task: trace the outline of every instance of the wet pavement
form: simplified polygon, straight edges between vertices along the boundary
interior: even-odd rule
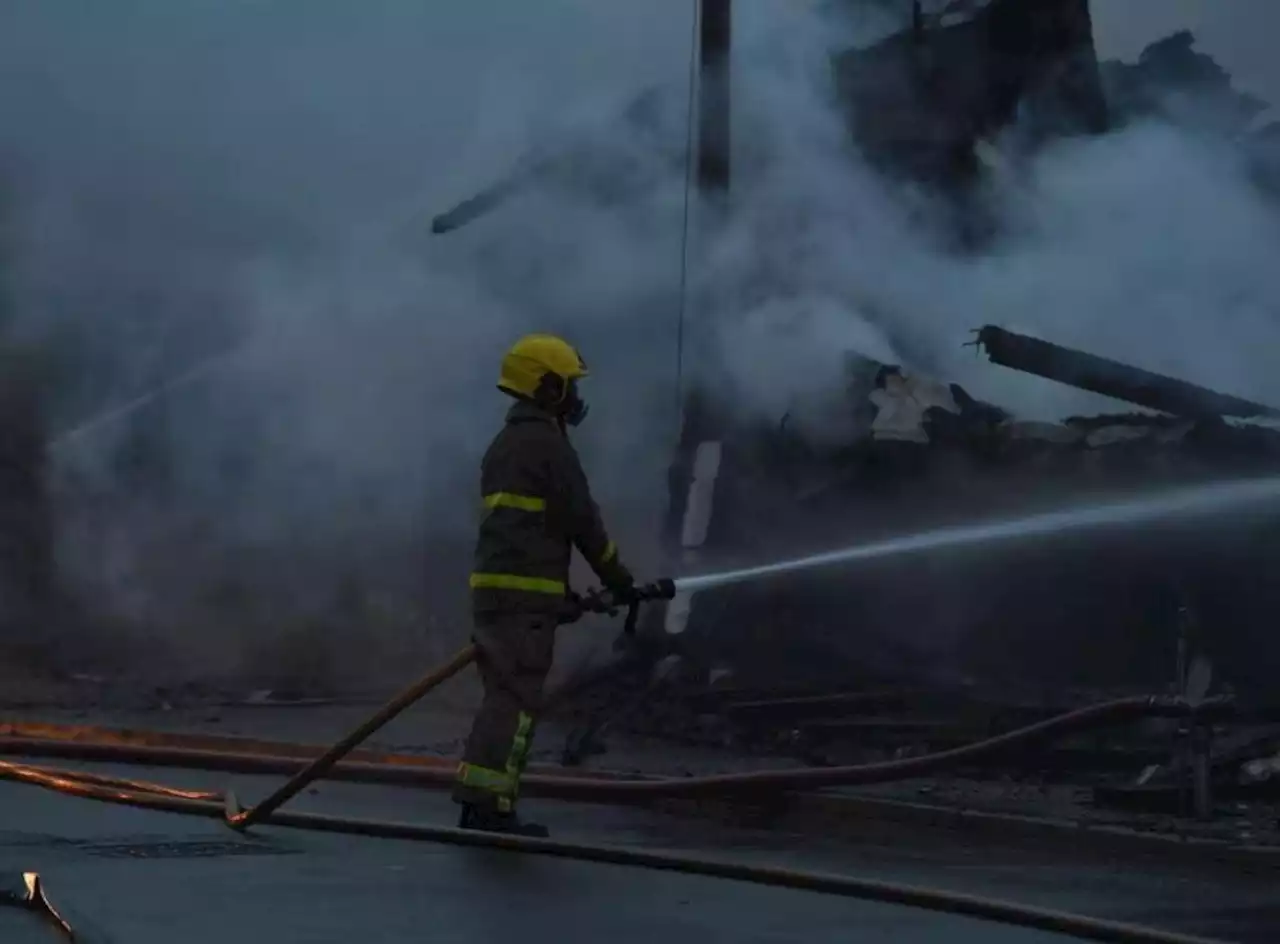
[[[0,869],[41,872],[53,900],[97,940],[128,944],[295,942],[299,944],[374,944],[416,941],[487,942],[507,939],[699,942],[879,942],[1045,944],[1067,938],[891,906],[704,878],[433,844],[348,837],[266,827],[251,841],[209,820],[115,806],[0,782],[5,820],[0,826]],[[563,839],[646,847],[936,886],[1257,944],[1279,940],[1280,916],[1273,875],[1254,878],[1225,873],[1197,874],[1180,865],[1158,870],[1066,862],[1061,852],[978,848],[958,840],[857,843],[738,828],[640,811],[539,801],[527,805]],[[327,784],[295,800],[298,809],[450,825],[454,810],[441,793],[346,784]],[[200,772],[93,766],[120,775],[217,790],[231,785],[248,804],[279,782],[268,778],[227,778]],[[23,912],[0,908],[0,940],[8,944],[59,940],[54,931]]]

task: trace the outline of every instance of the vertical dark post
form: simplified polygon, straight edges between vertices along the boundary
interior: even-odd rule
[[[1211,774],[1211,751],[1212,735],[1211,726],[1205,721],[1196,717],[1192,722],[1190,747],[1191,761],[1190,769],[1193,812],[1197,820],[1207,821],[1213,817],[1213,804]]]
[[[732,0],[698,0],[698,127],[696,161],[696,186],[703,199],[725,197],[729,191],[731,172],[731,82]],[[675,461],[669,472],[669,505],[663,529],[664,551],[673,562],[680,558],[682,526],[692,474],[694,457],[700,441],[711,436],[702,399],[698,394],[696,380],[684,400],[680,439],[677,445]]]
[[[695,180],[698,192],[704,199],[727,196],[731,174],[731,80],[732,0],[698,0],[698,130],[696,147]],[[694,379],[683,403],[681,433],[668,474],[668,507],[661,526],[661,555],[670,573],[679,573],[682,557],[682,530],[697,448],[701,440],[714,437]],[[662,633],[668,605],[647,607],[643,634]]]
[[[700,0],[699,63],[699,132],[697,170],[697,187],[704,193],[722,193],[728,190],[730,178],[731,125],[730,58],[732,32],[732,0]]]
[[[1174,693],[1182,697],[1186,693],[1192,646],[1194,618],[1188,605],[1184,602],[1179,606],[1177,616],[1177,640]]]

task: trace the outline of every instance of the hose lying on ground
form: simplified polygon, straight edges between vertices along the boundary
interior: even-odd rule
[[[276,810],[268,819],[271,824],[285,827],[373,837],[435,842],[698,875],[905,906],[1010,924],[1090,940],[1120,944],[1227,944],[1220,941],[944,890],[837,875],[746,864],[614,846],[588,844],[439,827]],[[177,790],[166,786],[70,770],[0,763],[0,779],[16,780],[75,796],[155,810],[219,819],[225,818],[224,806],[213,794]]]
[[[1174,698],[1144,696],[1118,699],[1072,711],[974,744],[913,758],[853,766],[784,769],[694,777],[639,779],[614,775],[532,771],[522,779],[522,792],[529,795],[598,802],[643,802],[653,799],[754,794],[876,784],[924,776],[1006,751],[1084,731],[1151,717],[1187,716],[1200,709]],[[169,743],[157,744],[130,732],[113,733],[99,729],[96,735],[52,725],[6,725],[9,736],[0,737],[0,755],[56,758],[194,768],[244,774],[297,774],[307,758],[313,758],[321,749],[279,744],[280,754],[262,749],[262,742],[194,735],[188,742],[206,745],[198,748],[183,746],[183,736],[159,737]],[[327,774],[332,778],[358,782],[446,787],[453,783],[454,763],[440,758],[376,755],[383,761],[338,761]]]
[[[233,796],[191,791],[102,775],[0,763],[0,779],[12,779],[87,798],[222,819],[240,829],[253,820],[267,820],[280,825],[377,836],[449,842],[678,871],[925,907],[1108,941],[1190,944],[1198,939],[935,890],[630,850],[384,822],[278,812],[278,806],[330,770],[346,779],[442,785],[452,783],[452,769],[420,763],[399,764],[339,763],[366,737],[475,659],[475,650],[470,646],[404,691],[364,723],[300,770],[297,758],[223,751],[40,738],[0,739],[0,750],[10,753],[74,756],[96,760],[189,766],[254,773],[285,772],[294,776],[254,810],[240,811]],[[1036,740],[1144,716],[1190,713],[1196,709],[1175,699],[1126,698],[1077,711],[966,747],[903,761],[839,768],[805,769],[670,780],[640,780],[532,775],[525,782],[532,792],[569,798],[615,800],[882,782],[916,776]]]

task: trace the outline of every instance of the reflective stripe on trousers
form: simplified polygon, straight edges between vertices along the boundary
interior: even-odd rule
[[[524,712],[519,712],[517,726],[503,772],[464,762],[459,764],[456,779],[461,784],[495,795],[500,812],[510,812],[518,795],[520,778],[526,765],[531,747],[531,737],[534,720],[532,716]]]

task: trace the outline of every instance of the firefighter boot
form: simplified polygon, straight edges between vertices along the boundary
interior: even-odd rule
[[[496,810],[482,808],[473,804],[463,804],[458,828],[523,836],[533,838],[548,838],[549,830],[541,824],[523,822],[512,812],[500,812]]]

